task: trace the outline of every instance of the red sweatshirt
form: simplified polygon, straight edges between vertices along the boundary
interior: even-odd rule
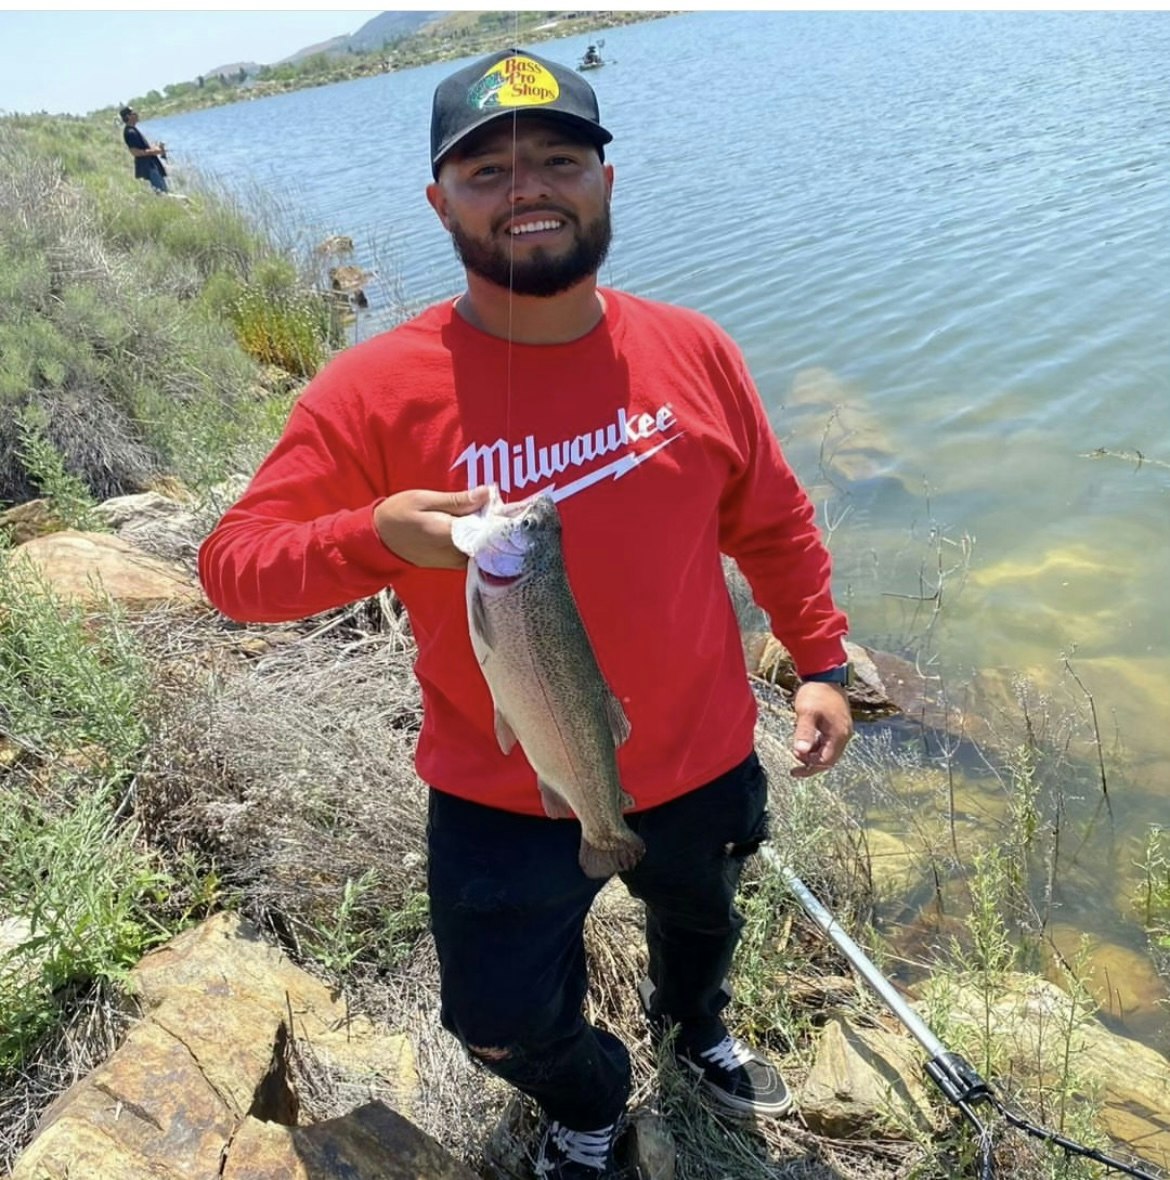
[[[605,317],[587,336],[562,346],[510,344],[467,325],[448,302],[335,358],[302,393],[279,442],[200,549],[200,574],[210,601],[237,621],[284,622],[357,600],[392,585],[410,614],[425,714],[415,760],[421,778],[436,789],[507,810],[542,815],[535,777],[519,746],[504,757],[494,737],[491,698],[470,646],[463,572],[418,568],[385,549],[373,526],[373,509],[382,498],[405,489],[459,490],[494,482],[509,501],[556,484],[568,576],[604,676],[628,713],[632,735],[617,753],[622,782],[641,810],[700,786],[738,764],[752,749],[756,708],[720,560],[721,550],[736,559],[800,672],[813,673],[843,662],[847,620],[830,598],[830,560],[814,525],[814,509],[784,460],[738,348],[714,323],[696,313],[604,289]]]

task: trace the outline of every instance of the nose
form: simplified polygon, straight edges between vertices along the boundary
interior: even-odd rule
[[[544,169],[519,155],[513,164],[510,192],[510,200],[515,203],[547,198],[549,194]]]

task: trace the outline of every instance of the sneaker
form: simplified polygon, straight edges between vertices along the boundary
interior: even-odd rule
[[[732,1114],[775,1117],[785,1113],[792,1107],[792,1097],[776,1067],[755,1050],[729,1034],[709,1048],[701,1051],[677,1042],[674,1055],[679,1063],[700,1077],[702,1089],[715,1104]]]
[[[777,1069],[760,1054],[739,1040],[727,1035],[705,1050],[699,1051],[687,1043],[680,1026],[673,1048],[676,1061],[700,1077],[702,1090],[718,1105],[730,1113],[775,1117],[785,1113],[792,1107],[792,1097]],[[648,977],[643,977],[638,986],[639,995],[648,1024],[652,1043],[656,1048],[667,1035],[670,1025],[669,1019],[654,1011],[655,986]],[[729,1001],[732,995],[725,980],[723,987]]]
[[[620,1126],[620,1121],[594,1131],[574,1131],[555,1121],[550,1122],[541,1143],[534,1171],[539,1180],[608,1180],[618,1174],[614,1158],[614,1149]]]

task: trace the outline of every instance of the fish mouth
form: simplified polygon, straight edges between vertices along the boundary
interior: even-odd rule
[[[494,587],[506,587],[514,584],[525,575],[525,567],[528,557],[527,546],[518,543],[515,525],[507,528],[504,534],[489,542],[476,556],[476,565],[483,584]]]
[[[519,582],[524,576],[522,571],[512,574],[498,574],[481,566],[477,566],[480,578],[484,583],[490,586],[503,588]]]

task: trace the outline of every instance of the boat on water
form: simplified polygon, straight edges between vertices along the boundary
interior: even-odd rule
[[[577,69],[582,72],[598,68],[606,64],[599,52],[599,48],[604,45],[604,41],[600,41],[595,44],[590,44],[578,65]]]

